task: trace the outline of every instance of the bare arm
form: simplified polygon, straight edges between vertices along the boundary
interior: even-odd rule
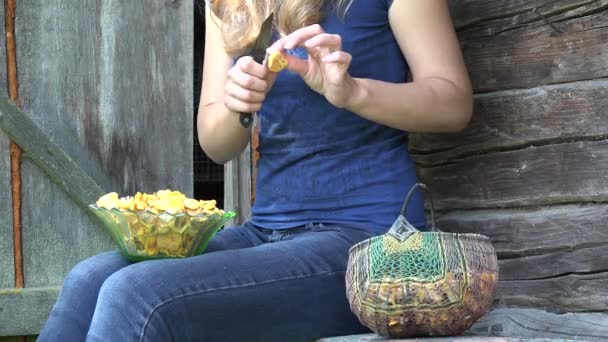
[[[197,119],[198,136],[200,144],[207,155],[217,163],[224,163],[239,155],[247,145],[250,137],[250,130],[242,126],[239,121],[239,112],[253,113],[260,109],[267,93],[277,75],[269,72],[266,67],[254,62],[251,57],[241,57],[234,66],[231,57],[225,53],[221,31],[218,26],[219,20],[209,9],[206,15],[206,28],[205,51],[201,99]]]
[[[353,79],[354,83],[353,89],[355,94],[346,105],[348,109],[373,121],[404,130],[423,132],[441,132],[462,130],[468,123],[472,113],[472,91],[470,82],[450,16],[446,0],[427,0],[421,1],[395,0],[389,12],[389,20],[392,29],[412,72],[414,82],[402,84],[395,84],[367,79]]]

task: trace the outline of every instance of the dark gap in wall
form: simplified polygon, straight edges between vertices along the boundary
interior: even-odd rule
[[[204,1],[200,0],[194,0],[194,42],[193,65],[194,75],[193,79],[194,83],[194,91],[193,95],[194,105],[193,121],[194,139],[193,165],[194,169],[194,198],[201,199],[217,199],[218,206],[222,207],[224,199],[224,177],[223,166],[216,164],[208,158],[200,146],[198,140],[198,134],[196,126],[196,119],[198,111],[201,89],[204,50],[205,28]]]

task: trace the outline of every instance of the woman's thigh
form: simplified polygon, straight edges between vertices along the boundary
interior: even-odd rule
[[[286,236],[284,240],[249,248],[226,250],[181,260],[166,260],[134,264],[114,274],[103,285],[89,334],[90,340],[157,341],[309,341],[323,336],[355,333],[365,330],[351,312],[346,298],[344,280],[349,248],[355,243],[370,236],[362,231],[335,227]]]

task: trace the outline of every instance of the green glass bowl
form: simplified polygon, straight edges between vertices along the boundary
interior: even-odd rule
[[[209,241],[223,226],[227,222],[237,215],[233,212],[227,212],[223,214],[202,214],[194,216],[183,214],[174,215],[166,212],[157,214],[149,211],[137,211],[101,208],[94,205],[88,206],[92,211],[103,223],[117,244],[122,254],[131,261],[140,261],[154,259],[182,258],[200,255],[205,249]]]

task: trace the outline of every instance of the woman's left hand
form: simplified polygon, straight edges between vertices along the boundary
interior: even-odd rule
[[[355,90],[355,82],[348,72],[352,56],[342,50],[342,39],[339,35],[326,33],[320,25],[316,24],[297,30],[275,42],[272,46],[268,48],[268,52],[281,51],[303,46],[308,52],[308,59],[304,60],[285,53],[288,63],[288,69],[299,74],[311,89],[323,95],[334,106],[342,108],[347,106],[347,102]]]

